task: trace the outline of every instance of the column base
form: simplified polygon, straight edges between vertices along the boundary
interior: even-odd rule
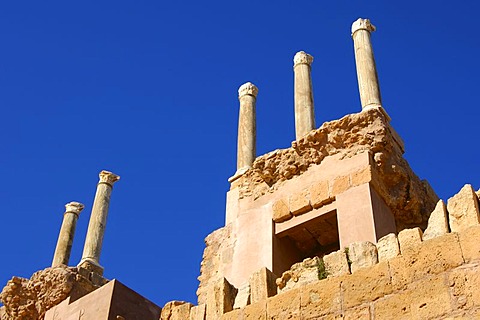
[[[77,266],[77,268],[81,268],[97,274],[98,275],[103,276],[104,268],[97,262],[93,259],[89,258],[83,258]]]
[[[238,169],[237,170],[233,176],[228,179],[228,183],[229,181],[232,185],[232,183],[239,178],[248,171],[251,167],[252,166],[246,166]]]

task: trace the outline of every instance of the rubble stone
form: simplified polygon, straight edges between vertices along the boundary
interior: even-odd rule
[[[366,241],[361,242],[355,242],[349,245],[348,250],[348,257],[351,264],[350,268],[352,273],[353,273],[360,269],[372,266],[378,263],[377,248],[373,243]]]
[[[333,277],[351,273],[350,272],[347,256],[344,250],[339,250],[324,256],[323,260],[327,277]]]
[[[312,258],[308,258],[300,262],[293,265],[290,270],[285,271],[280,278],[276,279],[276,283],[280,292],[286,291],[319,280],[322,273],[324,274],[325,269],[322,260],[318,257],[314,257]]]

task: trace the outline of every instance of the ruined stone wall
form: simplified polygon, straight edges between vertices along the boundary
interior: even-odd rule
[[[231,319],[239,320],[254,319],[473,319],[480,318],[480,217],[479,201],[480,191],[475,192],[471,185],[466,185],[446,203],[439,201],[429,220],[425,233],[419,228],[406,229],[397,234],[390,234],[379,240],[377,244],[366,242],[353,243],[349,247],[320,258],[307,259],[295,265],[276,280],[276,292],[272,292],[272,282],[267,271],[261,270],[251,277],[248,288],[234,288],[224,278],[216,279],[215,284],[206,290],[204,299],[196,306],[185,303],[169,303],[161,319],[176,320],[185,319],[188,313],[190,320]]]

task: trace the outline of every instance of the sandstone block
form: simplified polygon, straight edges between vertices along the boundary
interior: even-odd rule
[[[308,283],[314,282],[319,280],[319,276],[320,272],[324,271],[323,261],[318,257],[314,257],[312,258],[308,258],[300,262],[293,265],[290,270],[288,270],[281,275],[283,276],[275,280],[280,293],[281,292],[288,290],[299,287]]]
[[[251,292],[250,290],[250,286],[247,282],[247,284],[238,289],[238,292],[235,298],[235,300],[233,308],[236,309],[242,308],[249,304],[250,304],[250,296]]]
[[[214,318],[216,319],[225,320],[243,320],[244,318],[243,314],[243,310],[239,309],[235,309],[235,310],[230,311],[222,315],[218,318]]]
[[[477,264],[471,264],[461,268],[457,268],[448,275],[448,283],[451,289],[452,298],[453,302],[457,309],[471,309],[480,306],[480,266]]]
[[[443,200],[439,200],[433,212],[432,212],[428,221],[428,226],[423,235],[423,239],[426,240],[448,233],[449,231],[447,212],[446,206]]]
[[[411,251],[416,249],[422,242],[422,231],[420,228],[416,227],[417,228],[405,229],[399,232],[398,237],[400,248],[401,253],[404,254]]]
[[[221,315],[232,310],[237,292],[237,289],[228,282],[225,278],[221,278],[209,287],[207,294],[207,302],[206,315],[207,319],[219,319]]]
[[[335,196],[345,191],[350,188],[350,178],[347,174],[346,176],[342,176],[338,177],[333,180],[332,192],[333,196]]]
[[[267,319],[272,320],[301,319],[300,314],[300,288],[296,288],[276,295],[267,299]]]
[[[314,208],[318,208],[332,201],[332,198],[330,197],[328,181],[325,180],[315,184],[311,186],[309,190],[311,199],[311,204]]]
[[[341,282],[336,278],[330,278],[310,284],[304,286],[300,288],[300,295],[301,319],[317,319],[321,316],[341,311]]]
[[[370,302],[380,298],[391,293],[393,289],[390,277],[388,262],[382,262],[371,267],[358,270],[354,275],[346,275],[339,278],[342,283],[343,303],[343,308],[351,308],[362,304],[366,302]]]
[[[206,304],[201,304],[197,306],[193,306],[190,310],[190,315],[189,320],[205,320],[206,312]]]
[[[351,273],[348,263],[347,254],[346,256],[345,250],[339,250],[326,255],[323,258],[324,264],[327,277],[333,277]]]
[[[396,289],[404,289],[410,283],[421,279],[429,275],[435,275],[462,265],[464,262],[457,233],[450,233],[443,236],[430,239],[421,243],[418,247],[416,251],[410,251],[388,261],[390,268],[390,272],[392,279],[392,283]]]
[[[360,269],[372,266],[378,263],[377,248],[373,243],[366,241],[362,242],[356,242],[349,245],[348,250],[348,257],[351,262],[350,268],[352,273],[353,273]]]
[[[458,232],[464,230],[469,227],[475,225],[479,225],[480,217],[479,219],[480,213],[478,201],[479,202],[478,197],[473,188],[470,184],[466,184],[457,194],[452,197],[448,199],[447,205],[447,209],[449,214],[450,228],[452,232]]]
[[[172,316],[168,319],[171,320],[182,320],[189,319],[190,315],[190,311],[193,306],[191,303],[186,303],[173,307],[172,312]]]
[[[351,175],[351,181],[352,186],[357,186],[371,181],[372,179],[372,171],[371,166],[368,166],[352,174]]]
[[[267,301],[266,299],[259,302],[248,305],[244,308],[244,320],[266,320],[267,318]]]
[[[451,311],[450,297],[444,274],[424,278],[420,281],[411,284],[407,290],[396,293],[374,302],[374,315],[375,319],[439,319],[442,315]]]
[[[265,267],[256,272],[251,275],[249,280],[251,295],[251,303],[255,303],[266,299],[269,297],[273,296],[277,293],[277,289],[276,280],[277,276]]]
[[[185,304],[187,304],[187,302],[183,301],[169,301],[171,302],[167,302],[162,309],[160,319],[163,320],[168,320],[173,319],[173,317],[174,309]]]
[[[299,215],[307,212],[313,209],[310,203],[309,197],[308,190],[304,190],[303,192],[291,195],[289,198],[289,208],[290,212],[294,215]]]
[[[479,247],[480,239],[480,226],[472,226],[459,233],[459,239],[461,248],[465,262],[469,262],[480,259],[480,245]]]
[[[343,319],[346,320],[369,320],[371,319],[370,314],[370,307],[368,306],[365,306],[356,308],[353,309],[345,310]]]
[[[286,202],[284,199],[279,199],[274,203],[272,207],[273,213],[273,221],[278,223],[281,222],[288,220],[292,217],[292,215]]]
[[[378,258],[379,262],[385,261],[395,257],[399,255],[400,254],[400,250],[397,237],[394,233],[391,233],[379,239],[376,245],[377,247],[378,254]]]

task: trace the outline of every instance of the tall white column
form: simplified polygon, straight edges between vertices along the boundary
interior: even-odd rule
[[[52,267],[56,267],[62,265],[68,265],[75,232],[77,222],[80,212],[84,209],[84,205],[78,202],[70,202],[65,205],[66,210],[65,211],[56,247],[52,263]]]
[[[258,92],[258,88],[250,82],[248,82],[239,87],[238,96],[240,105],[239,112],[238,133],[237,156],[237,173],[247,168],[251,167],[256,157],[256,99]]]
[[[376,67],[371,40],[371,33],[377,29],[371,24],[369,19],[358,18],[352,25],[351,31],[354,44],[356,67],[362,109],[373,107],[381,107],[381,95]]]
[[[82,259],[79,264],[79,266],[90,270],[102,275],[103,273],[103,268],[100,264],[99,261],[105,230],[111,194],[113,188],[113,184],[120,179],[120,177],[108,171],[102,170],[99,175],[100,180],[98,184],[90,219],[83,252]]]
[[[295,115],[295,121],[296,141],[315,128],[314,104],[313,97],[313,89],[311,75],[311,65],[313,61],[313,57],[303,51],[295,53],[294,60],[294,93]]]

